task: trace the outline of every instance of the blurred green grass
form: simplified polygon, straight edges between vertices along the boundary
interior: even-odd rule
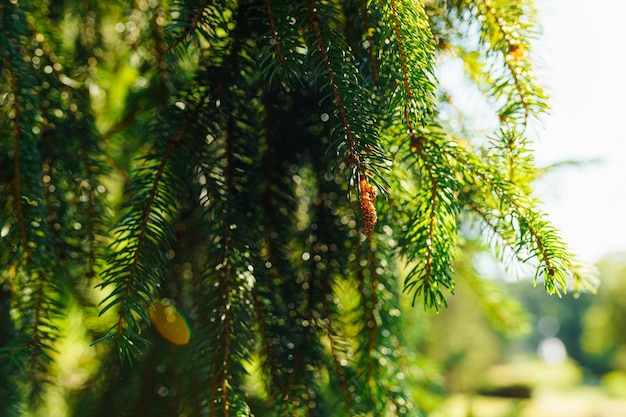
[[[527,386],[530,390],[530,398],[503,398],[491,396],[471,394],[455,394],[446,399],[438,409],[432,413],[430,417],[626,417],[626,374],[613,372],[594,385],[583,380],[583,371],[572,361],[566,361],[558,365],[547,364],[537,359],[529,358],[517,358],[508,363],[495,366],[487,371],[490,388],[520,386]]]

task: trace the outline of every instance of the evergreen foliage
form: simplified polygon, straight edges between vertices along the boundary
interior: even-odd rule
[[[86,371],[75,393],[67,394],[68,415],[201,416],[290,415],[421,415],[414,393],[424,381],[409,372],[407,340],[401,330],[402,291],[428,308],[441,309],[455,285],[454,263],[465,242],[480,230],[488,246],[505,262],[531,264],[549,294],[592,288],[530,192],[535,171],[527,132],[530,124],[547,110],[547,99],[531,65],[532,40],[537,31],[533,1],[467,0],[428,1],[138,0],[134,1],[8,0],[0,3],[0,339],[1,364],[0,415],[35,415],[59,372],[59,350],[74,314],[92,345],[86,349],[97,357],[95,370]],[[454,104],[434,73],[440,63],[463,61],[467,82],[481,90],[497,125],[489,132],[471,132],[452,123]],[[158,303],[162,301],[168,318],[186,316],[192,337],[183,347],[168,343],[154,331]]]

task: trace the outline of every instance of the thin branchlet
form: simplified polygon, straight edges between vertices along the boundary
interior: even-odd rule
[[[486,16],[490,16],[490,18],[495,24],[502,36],[508,46],[504,54],[504,60],[511,76],[523,107],[524,109],[524,119],[523,124],[526,125],[530,114],[530,109],[527,102],[528,101],[525,86],[522,82],[518,74],[517,66],[514,64],[516,60],[510,58],[514,55],[510,55],[514,52],[517,51],[522,47],[513,42],[511,34],[506,28],[506,22],[498,15],[498,11],[493,6],[490,0],[482,0],[478,2],[480,11]]]
[[[164,52],[167,53],[175,48],[196,30],[201,21],[204,11],[208,7],[212,0],[205,0],[199,7],[197,11],[193,16],[189,23],[181,35],[180,35],[166,48]]]
[[[375,86],[379,86],[379,77],[377,61],[376,53],[374,47],[374,40],[371,34],[371,28],[369,20],[368,11],[367,7],[364,0],[359,0],[359,9],[367,42],[367,48],[369,52],[370,58],[370,63],[372,70],[372,74]]]
[[[333,96],[345,133],[350,149],[350,157],[348,162],[356,166],[360,171],[360,156],[356,146],[356,141],[353,135],[352,129],[349,122],[341,94],[340,94],[335,72],[328,57],[326,45],[321,33],[320,24],[315,0],[309,0],[308,4],[312,28],[320,55],[326,69]]]
[[[22,188],[21,180],[22,176],[21,167],[20,137],[22,130],[20,122],[20,118],[16,116],[11,119],[13,139],[13,160],[14,168],[13,173],[14,177],[13,192],[15,201],[19,232],[20,237],[25,258],[28,265],[32,265],[32,258],[30,250],[29,239],[26,231],[25,218],[22,194]],[[9,81],[10,87],[15,98],[14,108],[17,115],[21,115],[21,106],[19,102],[20,97],[18,84],[12,69],[11,61],[7,58],[3,58],[3,62],[9,77]]]
[[[281,40],[280,39],[271,5],[270,0],[264,0],[269,21],[271,34],[276,52],[279,58],[280,63],[285,66],[286,60],[284,54],[282,50]]]
[[[326,330],[330,343],[331,353],[335,371],[337,374],[338,382],[346,407],[349,417],[354,415],[352,409],[350,396],[345,373],[339,357],[339,350],[337,344],[337,337],[335,334],[333,316],[329,304],[329,298],[332,298],[329,282],[330,278],[329,273],[332,269],[330,264],[331,260],[330,255],[327,255],[326,264],[326,276],[322,282],[322,304],[325,317],[325,324]]]
[[[407,65],[404,47],[403,37],[402,36],[400,23],[398,17],[396,4],[396,0],[390,0],[391,11],[393,20],[393,25],[396,38],[396,42],[397,42],[403,81],[407,95],[409,100],[413,100],[413,93],[411,88],[410,83],[409,73]],[[410,126],[409,125],[409,129],[412,130]]]
[[[141,217],[137,241],[137,246],[129,267],[128,275],[124,282],[123,286],[124,290],[121,298],[119,312],[118,311],[119,318],[116,332],[118,340],[122,339],[126,329],[126,315],[130,313],[127,310],[127,302],[131,295],[137,267],[140,261],[147,238],[146,232],[150,222],[150,216],[153,209],[156,195],[170,156],[176,145],[176,141],[172,141],[164,153],[158,166],[156,171],[142,217]]]

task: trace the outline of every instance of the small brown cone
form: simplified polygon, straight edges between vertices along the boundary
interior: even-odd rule
[[[368,183],[366,179],[362,178],[360,181],[360,195],[359,200],[362,217],[362,231],[364,235],[369,236],[373,233],[377,220],[377,213],[374,205],[376,198],[376,191],[374,187]]]

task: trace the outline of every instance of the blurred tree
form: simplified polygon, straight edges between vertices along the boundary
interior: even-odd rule
[[[444,387],[447,391],[476,392],[488,384],[486,371],[491,366],[504,360],[505,344],[513,340],[519,341],[521,337],[528,335],[528,317],[523,307],[501,282],[493,279],[482,279],[472,260],[477,252],[485,249],[471,241],[464,244],[455,269],[455,276],[458,280],[455,290],[455,296],[448,301],[448,308],[427,321],[423,334],[423,342],[414,337],[419,342],[417,348],[426,357],[438,364],[444,379]]]
[[[583,323],[585,315],[597,296],[590,294],[582,294],[576,297],[566,297],[558,300],[546,297],[529,290],[527,285],[520,283],[515,283],[510,285],[510,290],[526,309],[532,323],[533,332],[525,339],[526,349],[530,352],[535,352],[542,341],[548,338],[555,337],[561,340],[565,346],[569,357],[573,359],[584,368],[593,371],[594,365],[590,361],[589,355],[584,352],[581,343],[584,327]]]
[[[445,294],[454,290],[453,264],[467,224],[475,226],[501,260],[530,262],[549,294],[585,286],[564,243],[539,210],[530,192],[534,168],[525,127],[546,109],[546,99],[531,66],[531,39],[537,34],[532,0],[363,1],[97,0],[9,0],[0,2],[0,266],[0,349],[7,360],[1,361],[0,415],[25,415],[132,416],[357,415],[420,414],[410,395],[419,374],[408,361],[399,300],[401,289],[433,309],[445,305]],[[462,119],[451,92],[436,82],[435,67],[446,62],[463,63],[467,83],[482,93],[495,124],[488,134],[473,132],[454,122]],[[75,340],[99,341],[90,349]]]
[[[621,295],[622,290],[626,290],[626,254],[618,253],[604,258],[597,264],[599,277],[602,279],[603,285],[597,296],[592,301],[590,307],[586,311],[582,321],[583,329],[581,339],[581,345],[588,366],[598,375],[614,370],[626,372],[626,337],[623,330],[626,325],[626,303]]]

